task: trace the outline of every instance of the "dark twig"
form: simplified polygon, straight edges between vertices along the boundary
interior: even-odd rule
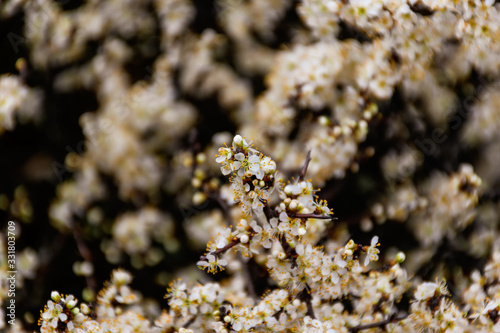
[[[309,285],[306,283],[304,288],[297,296],[298,299],[306,303],[307,308],[307,312],[306,315],[307,315],[313,319],[316,319],[314,312],[314,310],[312,304],[312,297],[310,293],[311,289]]]
[[[390,323],[394,323],[406,319],[409,315],[410,314],[406,314],[399,316],[398,317],[395,313],[391,315],[386,319],[378,322],[377,322],[366,324],[356,326],[349,329],[349,332],[354,333],[356,333],[362,330],[379,327],[383,327],[388,324]]]
[[[276,211],[273,211],[269,206],[267,202],[262,202],[264,203],[264,207],[263,211],[266,217],[268,223],[270,223],[271,218],[276,217],[277,217]]]
[[[294,218],[308,218],[323,219],[327,219],[336,220],[339,218],[328,215],[310,214],[309,214],[290,213],[289,212],[289,217]]]
[[[280,242],[284,252],[286,256],[290,261],[291,259],[292,267],[293,268],[297,267],[297,264],[296,259],[298,255],[295,250],[294,248],[293,248],[287,243],[286,238],[285,236],[280,236]]]
[[[216,250],[209,253],[209,254],[216,255],[217,255],[224,252],[240,243],[240,239],[238,238],[237,238],[230,243],[222,248]],[[207,258],[206,256],[202,256],[201,255],[200,260],[206,260]]]
[[[306,298],[307,312],[306,314],[312,318],[312,319],[316,319],[312,305],[311,299],[313,298],[309,296],[310,297]]]
[[[254,283],[253,283],[249,269],[249,265],[240,258],[240,260],[242,267],[243,276],[246,281],[246,285],[249,295],[256,300],[259,299],[254,287]]]
[[[304,163],[303,167],[299,175],[298,182],[304,181],[306,172],[307,172],[308,165],[311,160],[311,151],[308,151],[305,162]]]
[[[188,321],[189,322],[185,322],[187,323],[183,325],[184,328],[188,328],[189,326],[195,322],[197,315],[193,315]]]

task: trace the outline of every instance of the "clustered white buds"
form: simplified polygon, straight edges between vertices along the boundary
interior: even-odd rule
[[[260,246],[266,248],[281,247],[284,252],[274,250],[273,255],[269,254],[266,265],[272,277],[280,287],[285,287],[296,295],[307,290],[312,291],[320,297],[336,299],[348,294],[358,288],[359,276],[363,270],[357,258],[366,252],[365,266],[371,261],[378,260],[378,237],[373,238],[370,246],[359,246],[351,240],[345,246],[327,254],[321,247],[315,246],[306,237],[308,220],[331,221],[331,211],[328,207],[326,201],[317,202],[311,182],[299,179],[296,183],[277,186],[281,201],[273,209],[267,200],[261,202],[263,206],[267,206],[267,212],[264,218],[249,221],[241,219],[234,231],[229,228],[218,234],[214,242],[209,242],[207,248],[208,252],[197,265],[211,272],[215,272],[227,264],[227,260],[217,257],[231,248],[247,256],[260,253]],[[259,186],[258,182],[268,180],[249,167],[248,159],[258,156],[259,152],[251,147],[240,135],[235,135],[232,148],[220,148],[217,162],[222,163],[221,172],[234,174],[231,181],[249,188]],[[234,194],[241,202],[247,191]],[[274,184],[281,183],[283,179],[274,179]],[[246,213],[245,204],[241,209]],[[265,171],[264,176],[272,176]],[[273,162],[272,173],[276,168]],[[232,187],[235,192],[241,191]]]
[[[52,300],[48,302],[39,320],[40,330],[43,333],[61,332],[82,333],[101,333],[118,330],[128,330],[131,322],[137,330],[143,332],[151,332],[151,326],[149,321],[139,314],[133,311],[126,311],[128,306],[137,303],[140,299],[139,294],[131,289],[128,285],[132,280],[132,275],[128,272],[121,269],[113,271],[110,282],[106,284],[106,287],[99,292],[96,305],[92,309],[86,304],[82,302],[78,308],[78,302],[73,295],[65,296],[54,290],[51,294]],[[161,332],[157,328],[156,332]]]
[[[280,193],[281,203],[275,208],[279,221],[278,229],[287,239],[287,241],[291,241],[294,236],[305,236],[307,232],[307,228],[310,223],[316,224],[316,227],[322,229],[327,222],[331,220],[332,211],[328,206],[326,201],[322,200],[318,201],[314,193],[316,192],[310,181],[299,180],[293,184],[287,184]],[[304,218],[305,215],[309,218]],[[321,223],[323,226],[319,226]]]
[[[220,148],[215,162],[221,163],[221,172],[225,175],[233,174],[231,188],[235,195],[235,201],[240,203],[241,208],[245,215],[251,215],[253,210],[258,216],[262,213],[264,205],[267,201],[275,189],[276,173],[276,163],[270,158],[259,153],[257,150],[253,149],[241,135],[236,135],[233,140],[231,148],[224,147]]]
[[[251,147],[241,135],[236,135],[233,139],[231,148],[221,147],[215,161],[222,164],[221,171],[225,175],[233,173],[231,189],[245,216],[251,212],[250,208],[256,213],[257,219],[250,222],[242,218],[235,231],[228,228],[218,234],[214,242],[209,242],[207,249],[207,255],[196,264],[212,273],[222,268],[227,264],[227,260],[219,259],[217,255],[227,246],[233,247],[244,255],[249,256],[259,253],[259,247],[270,248],[274,243],[279,244],[281,235],[285,236],[287,242],[293,242],[294,237],[304,237],[307,232],[307,219],[313,218],[329,221],[331,212],[325,201],[317,202],[314,193],[315,191],[310,181],[302,181],[284,186],[282,177],[277,175],[275,162],[259,153],[259,151]],[[281,203],[272,210],[268,202],[275,189],[278,189]],[[263,215],[264,206],[268,208],[267,221],[259,224],[256,220]]]
[[[65,297],[54,290],[51,294],[52,300],[47,303],[41,315],[39,323],[42,333],[55,332],[61,332],[61,327],[66,327],[71,332],[76,327],[75,324],[82,323],[84,318],[77,307],[76,309],[77,301],[72,294]]]

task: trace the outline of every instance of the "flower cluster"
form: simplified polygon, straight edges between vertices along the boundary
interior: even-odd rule
[[[345,293],[350,299],[318,294],[312,289],[305,293],[297,293],[287,288],[279,288],[268,292],[259,300],[241,300],[236,304],[233,292],[217,283],[198,283],[194,286],[178,280],[171,283],[167,289],[168,309],[154,314],[155,319],[152,324],[129,306],[138,304],[139,298],[128,301],[118,296],[132,292],[128,286],[131,281],[131,274],[122,270],[114,271],[107,288],[103,289],[94,309],[83,303],[78,306],[77,300],[71,295],[65,297],[54,291],[40,318],[41,332],[57,332],[96,333],[117,330],[135,330],[154,333],[167,332],[246,332],[250,331],[267,332],[344,332],[372,329],[376,332],[384,332],[383,327],[392,332],[416,332],[429,329],[439,332],[498,332],[499,327],[497,313],[500,308],[498,294],[500,285],[498,281],[500,254],[497,250],[486,266],[484,276],[477,272],[472,273],[473,283],[464,291],[463,300],[466,306],[461,308],[451,300],[445,281],[419,283],[413,293],[409,314],[397,314],[397,306],[404,294],[408,295],[411,281],[397,262],[393,262],[383,270],[371,270],[365,274],[356,274],[357,287]],[[398,255],[396,260],[400,261],[402,256]],[[352,310],[346,309],[347,304]]]
[[[139,313],[128,308],[139,302],[140,298],[137,293],[128,286],[132,279],[131,273],[121,270],[115,270],[112,274],[110,283],[109,281],[106,287],[100,291],[97,300],[97,305],[91,308],[88,304],[82,303],[77,307],[77,300],[71,295],[64,297],[60,295],[57,291],[52,292],[51,298],[41,315],[39,323],[42,333],[55,332],[94,333],[102,333],[116,330],[120,331],[163,332],[159,327],[153,328],[149,321],[144,317],[145,313]]]
[[[276,187],[278,182],[282,181],[276,173],[276,164],[271,158],[262,155],[256,150],[251,147],[241,135],[236,135],[233,140],[231,148],[220,148],[215,162],[221,163],[221,171],[223,175],[233,174],[231,181],[231,189],[234,194],[235,201],[239,203],[242,210],[246,215],[251,215],[253,210],[258,216],[262,213],[264,205]]]
[[[276,171],[276,165],[273,160],[260,154],[258,150],[253,148],[239,135],[235,135],[231,148],[220,148],[219,153],[216,157],[216,162],[221,163],[221,172],[225,175],[232,173],[231,188],[236,202],[240,203],[241,210],[245,216],[251,214],[250,207],[256,214],[256,220],[248,221],[242,218],[235,230],[227,228],[216,236],[215,241],[208,243],[206,255],[198,262],[198,266],[206,268],[212,273],[228,264],[226,259],[219,259],[217,255],[231,248],[239,249],[247,257],[259,253],[259,247],[270,248],[276,243],[280,243],[282,236],[285,242],[293,243],[294,236],[300,238],[306,234],[308,218],[319,220],[331,220],[331,212],[326,202],[317,202],[312,184],[303,180],[284,186],[282,177]],[[276,188],[279,193],[280,204],[271,209],[270,196]],[[264,214],[268,222],[258,224],[257,220],[262,221]]]
[[[52,300],[48,301],[41,315],[39,323],[42,333],[55,332],[62,332],[68,330],[69,332],[78,331],[78,326],[82,325],[87,320],[87,316],[90,312],[89,307],[85,304],[81,304],[79,308],[76,306],[78,301],[71,295],[64,297],[64,295],[60,295],[57,291],[53,291],[51,295]]]
[[[98,294],[96,307],[92,311],[83,303],[78,310],[73,296],[63,298],[55,291],[40,319],[43,332],[56,332],[66,330],[73,332],[104,332],[108,330],[137,330],[147,332],[165,332],[212,331],[221,333],[258,331],[263,332],[352,332],[371,328],[377,331],[414,332],[425,329],[442,332],[497,331],[500,254],[497,250],[484,269],[484,278],[478,271],[472,274],[473,283],[464,290],[463,297],[466,306],[462,308],[451,300],[446,282],[420,282],[412,291],[412,282],[400,264],[406,259],[402,251],[379,268],[369,268],[369,262],[380,260],[379,237],[374,235],[369,245],[358,244],[351,239],[341,246],[329,240],[325,246],[318,245],[320,238],[310,235],[312,226],[318,226],[318,221],[323,221],[323,232],[327,221],[334,218],[325,201],[318,202],[312,182],[304,180],[309,161],[308,157],[296,181],[284,185],[281,178],[275,180],[276,164],[270,172],[257,161],[269,161],[237,134],[231,148],[220,148],[217,159],[224,174],[232,174],[232,183],[236,179],[254,189],[265,182],[276,189],[276,198],[267,197],[251,220],[243,205],[238,225],[223,228],[207,246],[207,252],[196,265],[213,273],[228,267],[233,276],[223,283],[209,282],[192,285],[180,279],[171,283],[167,289],[168,309],[156,314],[153,324],[132,307],[141,303],[141,297],[129,287],[133,277],[123,269],[114,271],[110,281]],[[434,182],[437,187],[429,195],[458,196],[462,202],[475,204],[480,179],[465,165],[445,183]],[[249,286],[242,288],[242,273],[247,260],[234,266],[238,254],[258,259],[257,265],[267,269],[273,289],[265,293],[260,299],[252,297]],[[405,296],[412,298],[407,313],[399,307]],[[245,200],[240,196],[250,196],[246,190],[238,194],[238,188],[230,187],[238,201]],[[382,212],[372,209],[377,217],[383,216],[383,205]],[[448,191],[438,190],[447,183]],[[261,158],[251,163],[253,156]]]
[[[41,100],[40,94],[37,90],[29,88],[18,76],[2,75],[0,77],[0,134],[6,130],[11,131],[15,128],[16,122],[20,120],[22,123],[27,122],[30,120],[39,120],[40,116],[40,112],[39,112]]]

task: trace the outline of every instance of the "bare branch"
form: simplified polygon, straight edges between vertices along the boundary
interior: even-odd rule
[[[295,250],[294,248],[293,248],[287,243],[286,238],[284,235],[280,236],[280,242],[284,252],[286,256],[290,261],[291,259],[292,267],[292,268],[297,267],[297,264],[296,259],[298,255]]]
[[[297,296],[298,299],[306,303],[307,308],[307,312],[306,315],[307,315],[313,319],[316,319],[314,312],[314,310],[312,304],[312,298],[311,293],[310,295],[311,290],[310,286],[306,283],[304,288]]]
[[[302,169],[299,175],[298,181],[300,182],[304,180],[305,178],[305,174],[306,174],[309,163],[311,160],[311,151],[308,151],[306,158],[306,161],[305,161]]]
[[[209,254],[216,255],[217,255],[226,251],[230,249],[240,243],[240,239],[238,238],[236,238],[230,243],[222,248],[216,250],[209,253]],[[206,256],[202,256],[201,255],[200,260],[207,260],[207,258]]]
[[[354,333],[356,333],[362,330],[374,328],[379,327],[383,327],[388,324],[390,323],[394,323],[406,319],[409,315],[410,314],[406,314],[398,316],[394,313],[386,319],[381,321],[367,324],[360,325],[353,327],[349,329],[349,332]]]
[[[242,267],[242,273],[247,285],[246,285],[248,292],[253,299],[254,297],[254,300],[259,300],[259,298],[255,290],[254,284],[249,270],[249,262],[244,262],[242,258],[240,257],[239,257]]]
[[[193,315],[188,321],[189,322],[185,322],[187,323],[182,326],[187,329],[189,326],[195,322],[197,315]]]
[[[288,217],[297,218],[308,218],[323,219],[327,219],[336,220],[339,218],[328,215],[310,214],[305,214],[293,213],[288,214],[291,215]]]

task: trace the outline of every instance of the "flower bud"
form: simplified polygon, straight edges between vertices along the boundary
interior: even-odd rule
[[[194,205],[199,205],[203,203],[206,200],[206,196],[202,193],[200,192],[196,192],[193,196],[192,200]]]
[[[345,125],[341,127],[341,132],[346,136],[350,136],[352,133],[352,128],[346,125]]]
[[[86,315],[90,314],[90,309],[87,304],[83,303],[80,305],[81,311],[84,315]]]
[[[205,162],[206,160],[206,155],[203,153],[198,153],[196,156],[196,162],[199,164],[201,164]]]
[[[201,180],[197,178],[193,178],[191,182],[192,186],[195,188],[200,188],[202,184]]]
[[[319,124],[323,125],[324,126],[328,126],[330,123],[329,119],[325,116],[320,116],[318,119]]]
[[[244,243],[248,243],[249,239],[248,235],[244,234],[246,235],[242,235],[240,238],[241,243],[246,244]]]
[[[72,300],[67,303],[66,302],[66,307],[69,309],[73,309],[76,305],[77,304],[77,300],[75,299]]]
[[[197,168],[194,172],[194,176],[197,178],[204,179],[206,176],[205,172],[201,169]]]
[[[233,140],[233,141],[236,146],[240,146],[243,140],[244,139],[240,136],[242,135],[236,135]]]
[[[51,295],[51,299],[56,302],[58,302],[62,299],[61,298],[60,294],[56,291],[52,291]]]
[[[397,253],[396,258],[397,259],[395,259],[397,263],[401,263],[405,261],[406,258],[405,253],[400,251],[400,252]]]

